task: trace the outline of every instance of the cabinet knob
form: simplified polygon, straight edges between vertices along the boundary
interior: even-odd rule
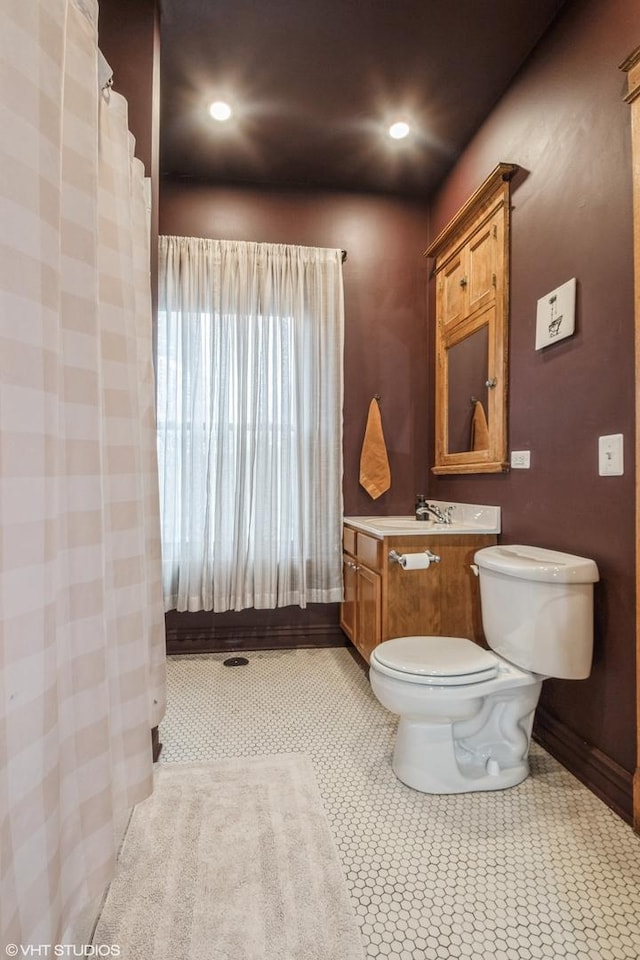
[[[497,384],[497,378],[490,378],[485,382],[485,386],[490,389],[494,389]]]
[[[467,285],[467,281],[466,277],[462,277],[459,282],[460,287],[465,288]]]

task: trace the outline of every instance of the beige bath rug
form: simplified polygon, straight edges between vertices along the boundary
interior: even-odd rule
[[[119,945],[122,960],[363,960],[364,951],[309,758],[295,754],[194,764],[161,764],[157,770],[154,794],[135,809],[123,844],[116,875],[109,890],[94,936],[94,945]]]

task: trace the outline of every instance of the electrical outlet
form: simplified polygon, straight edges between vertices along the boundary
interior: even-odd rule
[[[523,450],[521,451],[512,451],[510,462],[512,468],[519,469],[530,469],[530,450]]]

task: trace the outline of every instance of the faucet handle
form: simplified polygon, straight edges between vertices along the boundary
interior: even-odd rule
[[[435,504],[428,504],[428,509],[436,519],[438,523],[445,524],[452,524],[452,514],[454,509],[453,505],[445,507],[441,507]]]

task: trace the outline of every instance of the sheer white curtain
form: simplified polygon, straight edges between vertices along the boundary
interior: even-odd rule
[[[160,237],[160,295],[157,356],[157,398],[165,608],[222,611],[341,600],[343,325],[342,255],[340,250],[177,237]]]
[[[115,93],[100,93],[98,80],[97,5],[94,0],[4,0],[0,17],[2,138],[0,145],[0,531],[0,942],[28,946],[60,943],[69,923],[110,881],[116,852],[115,821],[152,790],[151,731],[164,711],[164,638],[153,389],[147,217],[142,166],[132,156],[125,101]]]

